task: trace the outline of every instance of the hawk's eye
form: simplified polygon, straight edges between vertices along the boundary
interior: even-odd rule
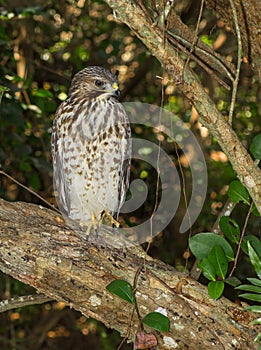
[[[96,86],[100,88],[103,87],[104,87],[105,82],[104,84],[104,82],[100,80],[96,80],[95,83]]]

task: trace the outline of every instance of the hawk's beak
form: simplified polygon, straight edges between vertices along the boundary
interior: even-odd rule
[[[120,96],[120,92],[118,84],[115,81],[112,85],[108,85],[107,89],[105,91],[116,97],[119,97]]]
[[[120,96],[120,92],[119,87],[117,83],[113,83],[112,85],[113,93],[116,97],[119,97]]]

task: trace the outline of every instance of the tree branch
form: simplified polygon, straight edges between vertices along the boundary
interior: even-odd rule
[[[46,295],[38,294],[40,295],[37,294],[33,295],[28,295],[16,297],[13,298],[0,301],[0,313],[5,312],[9,310],[26,306],[32,305],[45,303],[52,300],[52,299],[45,296]]]
[[[237,14],[239,27],[242,39],[242,44],[244,56],[247,58],[253,69],[258,76],[261,83],[261,39],[260,22],[261,4],[260,0],[234,0],[234,6],[236,10]],[[237,31],[233,13],[229,1],[206,0],[206,5],[214,11],[218,18],[222,19],[233,31],[236,34]]]
[[[109,327],[117,329],[123,336],[129,331],[129,338],[133,341],[139,324],[139,320],[135,312],[131,329],[129,323],[132,311],[128,304],[106,290],[106,286],[114,279],[124,279],[133,285],[137,270],[140,269],[139,277],[136,282],[135,297],[142,317],[160,307],[165,309],[170,320],[171,325],[170,332],[162,334],[155,332],[159,343],[158,349],[167,349],[166,343],[178,344],[179,348],[200,349],[211,349],[215,344],[215,349],[234,349],[235,342],[242,349],[256,349],[253,340],[257,332],[257,326],[251,326],[250,322],[255,316],[224,298],[216,301],[210,299],[204,286],[180,273],[170,266],[146,256],[141,247],[126,248],[126,243],[123,236],[109,230],[102,230],[99,234],[99,238],[102,242],[102,246],[87,241],[86,237],[82,236],[65,226],[61,217],[52,211],[35,205],[18,202],[12,203],[0,199],[0,269],[15,278],[34,287],[38,292],[58,301],[63,301],[86,316],[90,316],[102,322]],[[112,239],[115,247],[115,240],[119,248],[109,248]]]
[[[179,85],[182,91],[199,113],[201,123],[208,128],[228,157],[237,175],[240,180],[248,190],[255,203],[260,214],[261,214],[261,170],[255,166],[253,160],[242,144],[234,131],[224,117],[218,110],[216,106],[192,71],[187,66],[184,70],[184,62],[176,51],[169,42],[164,42],[164,32],[157,26],[152,26],[151,22],[141,9],[133,1],[125,0],[106,0],[107,4],[117,13],[117,19],[127,24],[143,42],[154,56],[160,61],[162,65],[169,74]]]
[[[238,49],[237,56],[237,63],[236,76],[233,82],[233,87],[229,115],[228,122],[232,127],[232,123],[234,110],[236,99],[238,85],[239,81],[241,64],[242,56],[242,46],[241,35],[238,20],[236,9],[233,0],[229,0],[233,15],[235,27],[236,28],[237,40]]]

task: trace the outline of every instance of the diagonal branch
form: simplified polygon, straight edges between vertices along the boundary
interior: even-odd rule
[[[125,0],[105,0],[113,10],[117,12],[117,19],[127,24],[134,33],[140,38],[150,51],[161,63],[166,70],[179,85],[180,89],[199,113],[201,123],[208,128],[228,157],[237,175],[240,180],[248,190],[256,205],[259,212],[261,213],[261,170],[255,166],[253,160],[242,144],[234,131],[224,117],[218,110],[215,104],[209,96],[195,75],[187,66],[184,71],[184,63],[180,56],[170,43],[164,42],[162,30],[156,26],[152,26],[148,17],[144,15],[143,11],[133,1]]]
[[[215,301],[210,299],[204,286],[178,272],[174,268],[147,256],[140,246],[125,248],[126,243],[123,237],[104,229],[99,235],[103,245],[95,245],[67,227],[62,222],[62,218],[52,211],[35,205],[17,202],[13,204],[0,199],[0,270],[34,287],[38,292],[58,301],[63,301],[86,316],[92,317],[117,330],[124,336],[128,333],[128,339],[133,341],[139,325],[139,319],[135,312],[130,329],[129,322],[132,316],[132,309],[128,303],[111,294],[106,290],[106,286],[114,279],[123,279],[132,284],[139,269],[140,273],[135,286],[135,295],[141,318],[160,307],[165,310],[170,320],[170,332],[162,334],[156,333],[159,344],[158,349],[167,349],[167,344],[177,344],[181,348],[188,348],[192,350],[205,350],[210,349],[215,345],[216,350],[233,349],[235,343],[242,349],[255,349],[254,339],[259,328],[250,324],[254,317],[251,313],[243,311],[242,307],[234,304],[225,298]],[[110,241],[118,242],[118,248],[107,248]],[[146,269],[144,269],[144,258],[146,262]],[[152,331],[146,327],[146,331]]]
[[[242,49],[244,56],[252,66],[253,71],[259,78],[259,82],[261,82],[261,66],[260,62],[261,52],[261,39],[260,22],[261,4],[260,0],[233,0],[237,15],[239,28],[242,41]],[[236,29],[235,17],[232,10],[231,5],[231,1],[206,0],[207,7],[212,9],[218,18],[222,19],[222,21],[230,27],[236,36],[238,29]]]
[[[0,313],[17,308],[32,305],[45,303],[52,300],[44,295],[38,294],[34,294],[36,295],[28,295],[16,297],[13,298],[0,301]]]

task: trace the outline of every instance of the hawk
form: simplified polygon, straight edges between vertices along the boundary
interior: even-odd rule
[[[56,193],[58,205],[62,213],[71,219],[88,226],[89,222],[100,222],[105,214],[110,218],[112,223],[116,224],[120,209],[124,201],[129,182],[131,152],[130,135],[131,135],[129,122],[124,108],[117,100],[120,94],[116,75],[101,66],[89,66],[76,74],[72,80],[67,99],[58,107],[54,118],[51,143],[52,147],[54,188]]]

